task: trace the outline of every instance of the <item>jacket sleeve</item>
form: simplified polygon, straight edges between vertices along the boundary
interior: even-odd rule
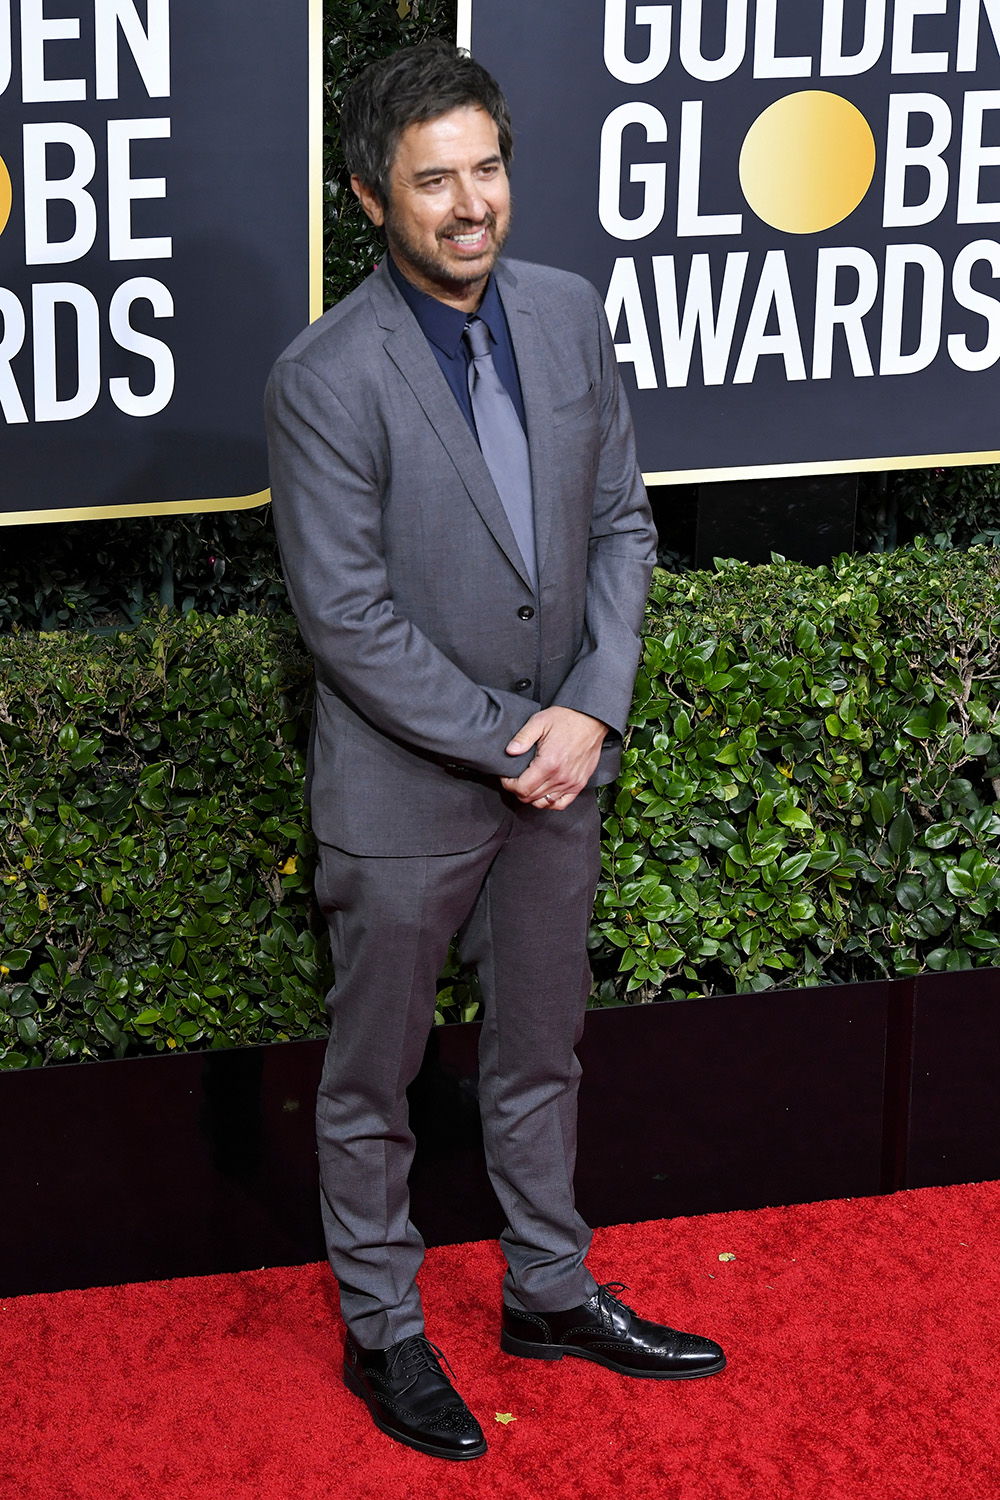
[[[271,373],[265,405],[268,430],[274,518],[289,596],[303,637],[314,658],[319,681],[336,692],[381,732],[449,766],[494,775],[517,776],[533,756],[509,757],[504,748],[538,707],[525,697],[475,684],[394,606],[381,540],[382,507],[379,462],[349,412],[322,378],[300,361],[282,360]]]
[[[656,534],[635,451],[634,432],[618,370],[612,338],[598,294],[592,289],[599,332],[601,368],[601,450],[590,525],[583,645],[553,701],[604,721],[619,737],[625,732],[640,655],[645,603],[656,554]]]

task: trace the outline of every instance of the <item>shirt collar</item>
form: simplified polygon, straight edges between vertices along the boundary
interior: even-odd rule
[[[399,270],[390,253],[388,257],[388,267],[394,283],[413,312],[424,335],[450,358],[455,358],[459,352],[465,327],[471,316],[477,316],[487,325],[494,343],[498,342],[505,322],[502,306],[493,275],[489,278],[481,305],[475,314],[470,315],[449,306],[415,287]]]

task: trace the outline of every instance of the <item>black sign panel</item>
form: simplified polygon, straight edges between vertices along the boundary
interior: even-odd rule
[[[510,253],[581,272],[599,288],[606,304],[637,425],[643,467],[656,482],[1000,460],[1000,0],[679,0],[655,4],[613,0],[465,0],[461,36],[507,91],[515,124],[515,224]]]
[[[266,501],[268,479],[261,394],[270,366],[281,349],[320,308],[319,181],[319,0],[9,0],[0,0],[0,523],[239,507]]]

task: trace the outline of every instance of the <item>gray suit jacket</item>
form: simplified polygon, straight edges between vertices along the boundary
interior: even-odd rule
[[[293,342],[272,371],[266,399],[274,517],[290,598],[316,667],[317,686],[310,797],[314,829],[321,840],[353,853],[388,856],[449,853],[476,847],[494,832],[504,811],[497,777],[520,774],[532,757],[508,757],[504,747],[540,705],[562,704],[611,725],[594,783],[615,778],[639,654],[639,635],[656,542],[610,336],[598,296],[588,282],[562,271],[502,260],[494,272],[509,324],[524,398],[534,494],[539,597],[534,596],[510,527],[479,447],[412,313],[383,266]]]

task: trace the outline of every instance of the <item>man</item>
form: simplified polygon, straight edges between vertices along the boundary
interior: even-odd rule
[[[432,41],[369,66],[344,101],[340,132],[354,190],[390,251],[374,275],[291,344],[273,372],[268,393],[274,511],[289,593],[318,674],[309,800],[321,855],[316,890],[329,923],[336,983],[327,1000],[332,1032],[317,1107],[323,1219],[347,1329],[344,1376],[384,1432],[430,1455],[463,1460],[486,1452],[483,1434],[427,1341],[415,1279],[424,1246],[408,1215],[407,1175],[413,1152],[404,1091],[417,1072],[433,1017],[437,977],[455,932],[484,992],[479,1094],[489,1175],[507,1216],[501,1345],[510,1354],[551,1360],[573,1353],[627,1374],[677,1379],[714,1373],[726,1363],[718,1344],[643,1321],[591,1277],[584,1261],[591,1237],[573,1202],[578,1041],[590,982],[585,943],[599,866],[599,820],[593,787],[615,778],[634,679],[655,540],[604,313],[593,287],[563,272],[498,259],[510,224],[511,122],[496,82],[456,47]]]

